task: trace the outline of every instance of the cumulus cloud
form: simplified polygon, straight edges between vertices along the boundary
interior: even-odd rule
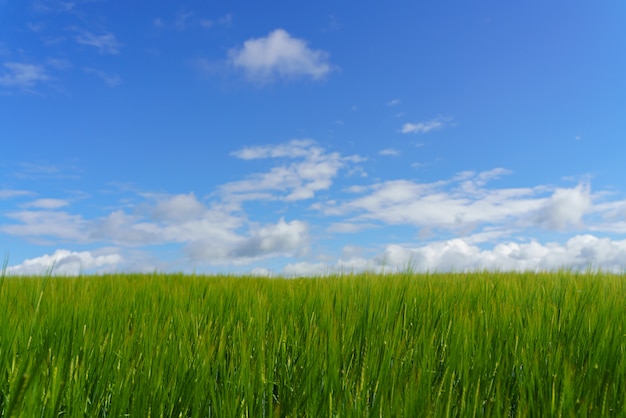
[[[540,224],[550,229],[563,230],[570,226],[575,227],[579,227],[583,225],[582,217],[592,209],[592,201],[590,192],[590,188],[588,184],[582,184],[574,188],[568,189],[557,189],[537,214],[536,221]]]
[[[278,224],[266,226],[257,230],[252,232],[251,236],[239,245],[233,251],[233,255],[236,257],[257,258],[256,257],[279,254],[293,254],[301,251],[308,245],[308,227],[306,223],[296,220],[286,223],[282,217]]]
[[[563,268],[577,270],[596,269],[623,274],[626,268],[626,240],[614,240],[586,234],[572,237],[564,243],[551,242],[542,244],[534,240],[520,243],[511,241],[499,243],[490,248],[484,249],[459,238],[416,246],[390,244],[378,255],[368,259],[359,255],[338,259],[335,263],[317,262],[299,262],[287,264],[279,274],[286,276],[313,276],[368,271],[381,273],[411,270],[415,272],[457,272],[481,270],[514,271],[551,271]]]
[[[282,218],[275,224],[259,225],[247,222],[238,205],[216,202],[207,207],[197,199],[193,193],[167,196],[146,196],[151,201],[136,206],[132,214],[118,209],[99,219],[85,219],[81,216],[53,210],[64,202],[44,199],[28,204],[43,209],[14,212],[4,214],[16,223],[0,226],[0,232],[29,238],[71,241],[75,243],[96,243],[107,242],[123,248],[153,245],[181,244],[184,252],[192,261],[213,264],[246,264],[254,260],[282,255],[301,254],[306,250],[309,240],[307,223],[298,220],[286,221]]]
[[[234,236],[228,241],[218,241],[214,239],[202,239],[192,242],[184,250],[193,261],[202,261],[214,264],[247,264],[252,261],[264,258],[278,256],[291,256],[303,253],[309,244],[308,226],[305,222],[297,221],[286,222],[281,218],[277,224],[270,224],[257,229],[252,229],[248,237]]]
[[[124,256],[150,246],[174,246],[180,249],[181,263],[194,266],[248,265],[274,257],[291,257],[282,274],[292,275],[370,269],[382,271],[411,267],[423,270],[490,268],[507,269],[545,268],[592,265],[617,270],[624,257],[625,242],[588,234],[603,232],[626,232],[626,202],[607,192],[592,192],[588,181],[569,187],[538,185],[530,187],[497,187],[496,181],[512,173],[500,167],[480,172],[464,171],[442,180],[426,182],[404,179],[351,183],[349,173],[365,159],[329,151],[314,141],[301,139],[279,144],[245,147],[232,153],[234,157],[260,165],[268,164],[266,169],[221,186],[202,200],[193,193],[171,195],[142,193],[135,196],[144,200],[124,209],[109,209],[92,219],[78,214],[80,201],[73,199],[70,213],[69,199],[23,199],[14,203],[17,210],[2,212],[1,233],[67,248],[67,243],[80,244],[115,245]],[[352,251],[345,251],[336,262],[328,262],[329,258],[302,261],[302,257],[309,256],[313,237],[336,238],[336,234],[354,234],[354,239],[371,239],[372,234],[363,230],[376,228],[380,231],[371,256],[365,257]],[[549,243],[515,238],[540,233],[554,241],[562,230],[577,235],[566,242]],[[160,266],[156,257],[132,264],[126,259],[119,267],[149,270],[148,265]],[[24,190],[0,189],[0,198],[8,199],[33,194]],[[257,212],[247,211],[249,204],[267,210],[262,216],[276,216],[261,223],[252,218]],[[76,254],[58,253],[69,265],[76,266]],[[309,211],[294,217],[293,208]],[[309,213],[317,222],[306,222]],[[37,266],[50,259],[42,258]],[[401,228],[381,228],[390,225]]]
[[[103,249],[96,251],[85,251],[79,252],[62,249],[58,249],[52,254],[47,254],[39,257],[28,259],[17,265],[9,266],[7,270],[7,274],[12,275],[39,275],[51,273],[54,275],[77,275],[83,272],[89,272],[107,270],[113,270],[122,263],[123,258],[115,249]]]
[[[264,82],[269,82],[277,78],[309,77],[315,80],[321,79],[328,75],[333,69],[328,60],[329,54],[325,51],[309,49],[306,41],[293,37],[283,29],[276,29],[264,37],[250,39],[244,42],[243,47],[229,50],[229,61],[235,68],[243,70],[249,79]]]
[[[7,62],[3,64],[4,71],[0,72],[0,86],[20,88],[31,88],[38,84],[48,81],[51,79],[43,66],[31,64],[15,62]]]
[[[206,212],[206,208],[201,202],[200,203],[192,192],[188,194],[181,194],[166,198],[159,201],[154,208],[152,212],[152,217],[158,221],[166,221],[174,223],[180,223],[196,219]]]
[[[626,267],[626,240],[615,241],[608,238],[601,238],[591,235],[578,235],[561,244],[555,242],[543,244],[533,241],[525,243],[511,242],[500,243],[489,249],[482,249],[475,245],[471,245],[461,239],[457,239],[409,248],[391,244],[377,259],[379,266],[384,263],[399,268],[409,267],[418,271],[445,271],[454,270],[459,271],[481,269],[512,270],[552,270],[562,268],[584,269],[589,267],[618,272],[624,271]]]

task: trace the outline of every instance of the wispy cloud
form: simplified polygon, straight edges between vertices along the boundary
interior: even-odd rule
[[[387,106],[391,107],[399,105],[401,102],[401,100],[397,98],[396,98],[387,102]]]
[[[84,243],[88,241],[86,233],[89,227],[89,222],[81,216],[53,210],[24,210],[5,213],[4,216],[17,222],[18,223],[0,225],[0,232],[25,238],[40,239],[58,239],[75,243]]]
[[[72,166],[61,166],[45,163],[18,163],[17,165],[19,169],[11,174],[14,177],[21,179],[35,180],[50,179],[75,179],[79,178],[77,173],[81,170]]]
[[[120,76],[117,74],[110,74],[100,70],[88,67],[82,68],[86,73],[94,75],[101,79],[110,87],[115,87],[121,84],[122,81]]]
[[[251,175],[247,179],[229,183],[222,186],[221,191],[232,199],[258,199],[261,192],[265,198],[278,199],[293,201],[313,198],[316,192],[329,189],[340,170],[349,164],[363,161],[361,157],[355,155],[343,158],[339,153],[328,153],[312,141],[308,140],[293,140],[288,143],[271,146],[247,147],[232,154],[237,157],[248,160],[266,158],[283,158],[299,160],[289,164],[272,168],[269,172]]]
[[[34,87],[39,84],[49,81],[51,78],[47,73],[44,67],[40,65],[16,62],[7,62],[3,64],[4,71],[0,72],[0,86],[8,87],[21,88],[25,89]]]
[[[232,21],[232,14],[226,14],[218,18],[199,17],[192,11],[187,11],[183,12],[179,12],[173,19],[165,19],[161,17],[152,18],[152,22],[155,28],[162,29],[175,29],[181,31],[194,28],[208,29],[219,25],[222,26],[229,26]]]
[[[38,0],[33,3],[33,8],[36,12],[41,13],[65,13],[75,11],[76,1],[44,0]]]
[[[58,209],[69,205],[68,201],[64,199],[57,199],[48,198],[44,199],[38,199],[34,201],[22,204],[21,207],[27,208],[48,209]]]
[[[401,154],[399,150],[392,148],[389,148],[379,151],[379,155],[386,156],[398,156]]]
[[[6,189],[0,189],[0,199],[11,199],[16,197],[27,196],[34,194],[33,192],[24,190]]]
[[[309,49],[306,41],[293,37],[283,29],[276,29],[265,37],[250,39],[244,42],[243,47],[231,49],[228,54],[231,65],[237,69],[243,70],[250,80],[262,82],[271,82],[277,78],[290,79],[288,78],[306,77],[318,80],[327,76],[334,69],[329,62],[329,54],[325,51]]]
[[[109,32],[98,35],[84,29],[73,28],[76,32],[75,41],[80,44],[96,48],[101,54],[107,54],[118,55],[122,46],[116,38],[114,34]]]
[[[426,133],[443,128],[445,125],[445,119],[433,119],[428,121],[415,123],[405,123],[400,131],[403,133],[410,133],[421,134]]]

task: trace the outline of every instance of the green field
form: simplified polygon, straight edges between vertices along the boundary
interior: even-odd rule
[[[562,271],[550,273],[512,273],[482,272],[458,274],[364,274],[290,280],[244,277],[209,277],[171,274],[86,276],[75,278],[49,277],[5,277],[0,280],[0,416],[203,417],[257,417],[302,416],[315,417],[522,416],[626,416],[626,276]]]

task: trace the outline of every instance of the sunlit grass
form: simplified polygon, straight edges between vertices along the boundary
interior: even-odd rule
[[[88,276],[73,278],[51,277],[5,277],[0,280],[0,416],[105,416],[109,417],[362,416],[494,416],[623,415],[626,408],[626,277],[617,274],[560,272],[545,273],[514,273],[480,272],[460,274],[364,274],[288,280],[245,277],[209,277],[169,274]]]

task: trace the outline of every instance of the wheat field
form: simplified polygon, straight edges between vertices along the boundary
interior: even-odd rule
[[[485,272],[414,274],[350,274],[297,279],[169,274],[119,274],[75,277],[2,277],[0,281],[0,417],[127,417],[393,417],[440,416],[478,417],[491,416],[623,416],[626,412],[626,277],[622,275],[564,271],[540,273]]]

